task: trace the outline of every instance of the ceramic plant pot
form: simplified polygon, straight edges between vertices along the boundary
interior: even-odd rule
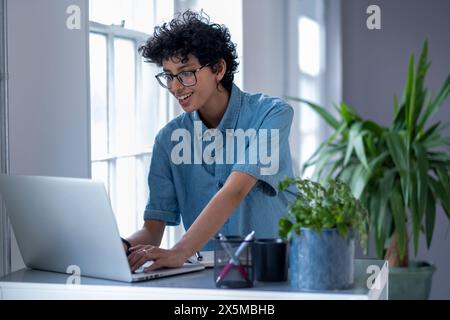
[[[296,235],[291,239],[289,264],[290,268],[290,283],[292,287],[301,290],[340,290],[349,288],[353,285],[354,277],[353,263],[354,253],[354,238],[353,233],[346,238],[339,234],[338,229],[322,229],[318,234],[315,230],[307,228],[301,228],[300,236]]]

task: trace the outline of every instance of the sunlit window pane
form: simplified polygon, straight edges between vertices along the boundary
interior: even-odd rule
[[[128,40],[117,38],[114,42],[115,93],[114,109],[115,121],[115,151],[119,153],[125,153],[133,150],[135,142],[135,125],[134,121],[135,117],[135,47],[134,42]]]
[[[168,112],[167,108],[169,108],[169,103],[170,105],[171,98],[168,93],[167,90],[159,90],[158,93],[158,107],[157,105],[158,110],[157,115],[158,113],[158,132],[168,121]]]
[[[135,158],[131,157],[117,159],[116,166],[116,170],[115,175],[116,179],[115,184],[115,191],[116,196],[115,209],[116,218],[118,223],[120,234],[132,234],[136,229],[137,222],[136,207],[136,175]],[[142,179],[146,177],[138,177]]]
[[[302,165],[311,157],[317,148],[318,146],[318,139],[316,135],[314,134],[303,134],[300,142],[301,152],[301,161]],[[305,173],[304,178],[308,178],[312,176],[311,175],[314,170],[312,166],[311,169],[310,169]]]
[[[242,12],[242,0],[197,0],[193,9],[199,11],[203,9],[206,14],[210,17],[211,22],[226,25],[230,32],[232,41],[237,44],[237,52],[240,64],[239,63],[238,71],[243,69],[243,38],[242,21],[243,17]],[[234,77],[234,81],[241,89],[243,84],[243,77],[242,72],[237,72]]]
[[[155,14],[154,19],[155,17],[154,25],[159,25],[172,19],[174,14],[174,0],[154,0],[156,4],[156,7],[154,12]]]
[[[90,0],[90,20],[93,21],[104,24],[109,25],[113,24],[120,25],[121,21],[127,16],[127,9],[126,1],[120,0]]]
[[[307,133],[317,131],[319,128],[319,118],[315,111],[305,104],[301,104],[300,117],[300,127],[302,132]],[[315,103],[319,103],[319,91],[320,87],[316,84],[317,80],[315,79],[310,79],[304,76],[300,81],[300,94],[302,98],[311,101]]]
[[[140,103],[138,105],[138,117],[139,121],[138,125],[140,144],[142,150],[148,150],[152,147],[158,128],[159,113],[164,112],[165,108],[158,108],[157,98],[159,93],[158,91],[162,91],[156,83],[155,75],[158,69],[153,65],[148,63],[142,62],[142,74]]]
[[[103,182],[107,191],[109,191],[109,166],[107,161],[100,161],[98,162],[93,162],[92,165],[92,179],[94,180],[98,180]]]
[[[153,5],[153,0],[136,0],[132,1],[126,0],[129,4],[131,2],[133,6],[132,7],[131,12],[130,23],[125,25],[126,28],[143,32],[149,34],[152,32],[154,21],[153,16],[155,9]]]
[[[107,25],[121,25],[124,20],[124,27],[127,29],[135,30],[147,33],[151,33],[154,23],[154,16],[155,10],[153,0],[90,0],[90,20]],[[166,0],[165,0],[165,2],[171,2]]]
[[[108,119],[107,112],[107,62],[106,37],[100,34],[90,33],[90,62],[91,102],[91,151],[93,159],[100,157],[108,152],[108,128],[107,123]]]
[[[316,21],[311,19],[304,16],[301,16],[298,21],[298,33],[299,37],[298,44],[298,62],[300,70],[303,72],[313,76],[317,76],[320,71],[321,52],[320,41],[320,25]]]
[[[147,179],[149,171],[149,167],[151,155],[147,154],[137,157],[136,163],[137,191],[136,195],[137,197],[137,217],[138,228],[143,222],[143,217],[144,209],[148,201],[149,192],[148,188]]]

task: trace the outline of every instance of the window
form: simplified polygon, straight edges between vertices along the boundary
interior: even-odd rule
[[[323,0],[301,0],[299,6],[299,11],[297,23],[297,33],[298,38],[297,43],[297,60],[298,58],[297,68],[298,90],[300,97],[314,102],[320,104],[324,104],[324,86],[325,62],[325,38],[324,15]],[[321,133],[321,126],[319,116],[310,108],[303,104],[300,109],[300,154],[300,165],[302,166],[310,157],[318,147],[320,143]],[[304,173],[304,178],[311,176],[315,168],[311,167]]]
[[[156,21],[170,19],[173,15],[173,4],[169,1],[137,0],[133,1],[111,0],[90,0],[90,70],[91,92],[91,158],[92,178],[103,181],[110,197],[120,233],[126,237],[141,227],[143,213],[148,197],[147,177],[154,139],[160,128],[165,125],[173,115],[173,102],[168,93],[156,83],[153,76],[158,71],[156,66],[143,62],[137,51],[138,46],[147,39]]]
[[[241,0],[232,0],[225,6],[222,1],[182,0],[90,0],[90,63],[91,97],[91,158],[92,178],[103,181],[109,194],[121,236],[128,236],[137,230],[142,226],[144,209],[148,199],[147,177],[154,139],[158,131],[181,110],[166,89],[159,86],[154,77],[160,70],[155,66],[144,62],[137,52],[138,45],[145,41],[153,31],[154,26],[172,19],[174,12],[182,12],[189,8],[196,10],[204,9],[212,21],[228,25],[234,42],[238,43],[238,50],[242,50],[242,33]],[[166,228],[161,245],[166,248],[175,244],[185,230],[181,226]],[[237,73],[236,81],[239,85],[243,77]],[[234,14],[223,15],[226,11]],[[231,6],[237,10],[229,10]]]

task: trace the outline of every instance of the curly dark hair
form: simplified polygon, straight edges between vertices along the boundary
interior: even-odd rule
[[[160,26],[155,27],[153,35],[144,44],[139,47],[138,52],[144,57],[146,62],[155,63],[161,67],[164,60],[174,57],[180,57],[184,63],[187,61],[187,56],[190,54],[194,55],[199,61],[201,65],[210,64],[214,72],[217,63],[223,58],[226,63],[226,71],[221,83],[228,92],[231,92],[232,84],[238,65],[236,49],[236,45],[232,42],[228,28],[226,26],[213,23],[210,23],[209,17],[202,11],[199,13],[188,10],[182,14],[178,14],[170,23],[164,23]]]

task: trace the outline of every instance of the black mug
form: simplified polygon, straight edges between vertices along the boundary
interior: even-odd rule
[[[269,239],[256,239],[253,245],[253,262],[255,273],[255,277],[257,281],[287,281],[288,271],[288,252],[287,243],[281,239],[277,238],[271,238]]]

